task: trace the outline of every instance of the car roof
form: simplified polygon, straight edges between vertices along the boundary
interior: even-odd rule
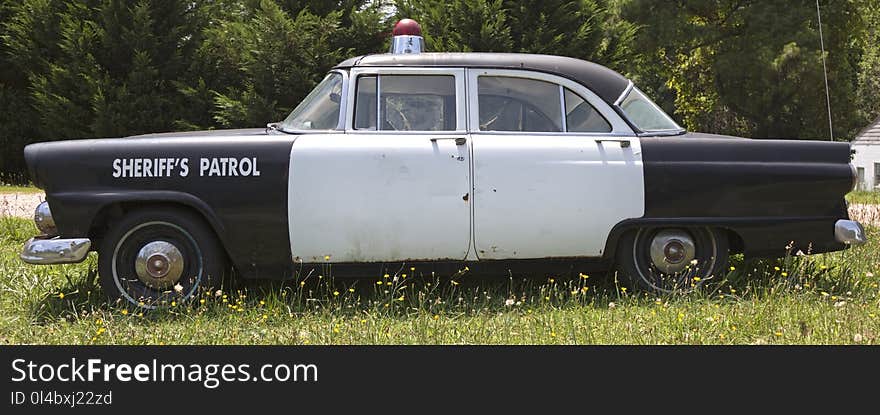
[[[595,63],[573,58],[553,55],[507,53],[421,53],[417,54],[385,54],[363,55],[343,61],[337,65],[335,69],[347,69],[355,67],[451,67],[505,69],[525,69],[557,75],[573,80],[587,87],[609,104],[613,104],[629,86],[629,80],[620,74],[606,67]]]

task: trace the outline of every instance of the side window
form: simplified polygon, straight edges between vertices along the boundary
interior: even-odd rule
[[[564,98],[566,109],[566,130],[569,132],[612,132],[611,126],[605,118],[590,104],[580,96],[566,88],[564,90]]]
[[[496,76],[480,76],[477,81],[478,85],[479,126],[481,131],[561,132],[563,128],[559,86],[555,84],[543,81],[523,78]]]
[[[456,114],[455,77],[451,75],[371,75],[358,77],[357,82],[354,125],[355,129],[368,130],[377,130],[400,131],[456,131]],[[377,87],[379,92],[377,99]]]
[[[599,133],[612,131],[611,126],[591,104],[571,90],[554,83],[534,79],[499,76],[479,76],[478,81],[478,99],[480,131],[561,132],[590,132]],[[562,105],[566,106],[563,112]]]

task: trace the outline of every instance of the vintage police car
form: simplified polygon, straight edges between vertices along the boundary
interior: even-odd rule
[[[597,64],[560,56],[488,53],[420,53],[423,41],[416,25],[407,21],[396,26],[392,53],[355,57],[337,65],[285,120],[263,129],[155,134],[125,138],[38,143],[26,147],[25,155],[33,183],[46,191],[46,201],[37,207],[35,220],[43,235],[27,241],[20,258],[35,265],[82,261],[90,250],[98,250],[100,282],[108,296],[149,308],[159,299],[188,298],[198,289],[213,286],[231,265],[244,278],[287,279],[312,267],[333,264],[335,275],[381,275],[418,262],[419,270],[444,272],[468,266],[473,272],[518,272],[536,264],[545,272],[618,269],[640,287],[661,291],[682,289],[698,275],[702,279],[724,274],[729,253],[775,257],[791,252],[820,253],[866,242],[862,225],[849,219],[844,195],[855,186],[849,143],[749,139],[686,132],[624,76]]]

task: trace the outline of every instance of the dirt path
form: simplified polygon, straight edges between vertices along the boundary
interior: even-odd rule
[[[0,217],[5,216],[14,216],[28,218],[32,218],[34,209],[46,196],[42,193],[31,193],[13,192],[11,193],[0,193]],[[849,209],[850,217],[866,225],[880,226],[880,205],[870,204],[852,204]]]
[[[864,225],[880,226],[880,205],[874,204],[851,204],[849,207],[849,213],[851,218],[860,222]]]
[[[33,193],[14,192],[10,193],[0,193],[0,217],[9,216],[14,216],[28,218],[32,218],[34,213],[34,209],[40,202],[44,200],[45,195],[39,192]]]

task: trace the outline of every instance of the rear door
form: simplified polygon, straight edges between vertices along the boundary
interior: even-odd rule
[[[579,84],[554,76],[526,71],[469,69],[468,78],[471,134],[474,162],[474,243],[476,256],[482,259],[518,259],[560,257],[597,257],[603,254],[606,240],[613,226],[625,219],[641,217],[644,213],[644,188],[640,144],[630,128],[597,96]]]
[[[462,260],[467,256],[470,244],[470,158],[467,142],[465,100],[465,74],[463,69],[405,69],[358,68],[350,72],[347,99],[346,133],[306,135],[296,138],[291,155],[290,202],[291,244],[294,261],[323,262],[327,256],[330,262],[384,262],[431,259]]]

